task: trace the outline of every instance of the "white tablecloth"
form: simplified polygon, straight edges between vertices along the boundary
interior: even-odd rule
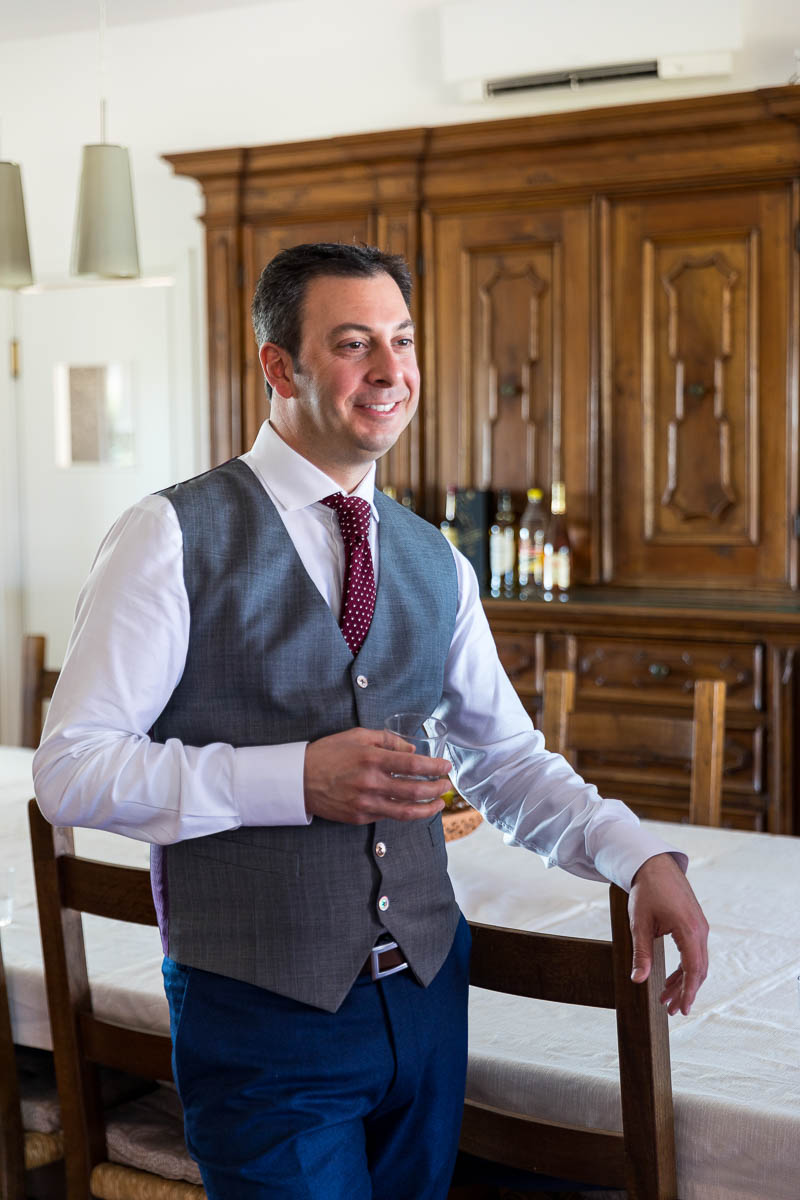
[[[800,839],[654,823],[650,826],[691,856],[690,877],[711,924],[711,971],[691,1015],[670,1019],[680,1200],[800,1200],[800,1004],[796,979],[800,971]],[[469,1094],[478,1099],[553,1119],[587,1119],[599,1127],[620,1126],[614,1013],[494,996],[476,989],[471,996]],[[584,936],[609,936],[607,888],[543,866],[537,856],[505,846],[499,833],[484,823],[471,835],[448,845],[450,870],[459,903],[468,917],[484,922]],[[16,863],[18,900],[14,923],[2,932],[15,1035],[25,1045],[48,1046],[49,1039],[28,842],[26,800],[31,793],[29,751],[0,748],[0,863]],[[116,1015],[135,1027],[168,1030],[168,1017],[160,979],[161,950],[157,930],[131,928],[122,939],[117,924],[85,917],[86,939],[97,1014]],[[148,865],[148,848],[140,843],[93,831],[77,830],[77,851],[108,860]],[[671,942],[667,949],[668,971],[677,959]]]
[[[709,976],[689,1017],[670,1018],[670,1037],[680,1200],[798,1200],[800,1196],[800,1006],[796,979],[800,971],[800,839],[648,822],[650,828],[690,855],[690,878],[711,925]],[[474,1098],[551,1119],[582,1119],[600,1127],[620,1127],[614,1013],[497,996],[473,988],[470,1009],[470,1056],[468,1092]],[[471,836],[448,845],[450,870],[459,902],[468,917],[479,921],[579,936],[610,936],[607,888],[546,868],[538,858],[522,850],[506,847],[497,831],[483,823]],[[667,947],[667,972],[678,963],[671,940]]]

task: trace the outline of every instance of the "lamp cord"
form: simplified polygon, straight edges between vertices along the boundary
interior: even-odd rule
[[[102,144],[106,144],[106,7],[106,0],[98,0],[99,8],[98,64],[100,100],[100,140]]]

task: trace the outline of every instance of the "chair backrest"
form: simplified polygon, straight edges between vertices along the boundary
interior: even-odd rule
[[[44,701],[52,696],[59,674],[58,670],[49,670],[45,668],[45,654],[46,644],[45,637],[41,635],[25,635],[23,643],[22,684],[22,745],[34,749],[38,747],[42,735]]]
[[[61,1100],[68,1199],[89,1196],[92,1173],[107,1162],[104,1116],[97,1070],[100,1065],[122,1070],[150,1080],[172,1080],[170,1037],[138,1031],[94,1017],[86,962],[81,913],[89,913],[134,924],[157,925],[148,870],[99,862],[75,856],[72,830],[52,827],[42,816],[34,799],[29,803],[29,818],[56,1076]],[[201,1189],[179,1184],[175,1193],[204,1195]]]
[[[612,884],[610,891],[612,938],[610,942],[527,932],[472,923],[471,984],[493,991],[551,1001],[616,1009],[623,1132],[571,1126],[533,1118],[469,1100],[465,1103],[460,1150],[483,1159],[539,1174],[612,1188],[626,1188],[630,1200],[677,1200],[676,1176],[667,1012],[658,1000],[665,980],[663,940],[657,940],[650,978],[643,984],[631,983],[632,945],[625,892]]]
[[[547,748],[563,754],[572,761],[582,751],[606,752],[622,750],[643,760],[655,757],[671,760],[682,760],[691,766],[689,817],[690,823],[718,826],[721,820],[722,781],[724,741],[726,686],[721,680],[700,680],[695,683],[693,716],[652,716],[603,711],[575,709],[576,680],[573,671],[545,671],[542,719],[542,728]]]
[[[24,1134],[22,1122],[17,1070],[12,1034],[7,987],[2,955],[0,946],[0,1196],[13,1200],[24,1200],[25,1194]]]

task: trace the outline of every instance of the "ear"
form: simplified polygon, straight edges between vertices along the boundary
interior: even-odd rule
[[[294,394],[293,365],[291,357],[286,350],[273,343],[268,342],[261,345],[259,349],[259,357],[266,380],[271,386],[274,392],[282,398],[288,399]]]

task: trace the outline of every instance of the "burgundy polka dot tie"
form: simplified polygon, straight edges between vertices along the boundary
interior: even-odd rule
[[[375,606],[375,583],[368,535],[371,512],[369,503],[361,498],[337,493],[324,498],[321,502],[336,512],[345,548],[344,600],[340,627],[345,640],[353,655],[357,654],[368,632]]]

